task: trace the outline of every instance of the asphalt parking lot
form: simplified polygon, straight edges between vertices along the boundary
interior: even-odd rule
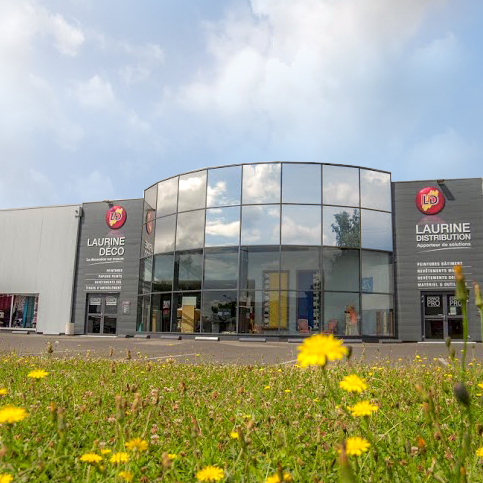
[[[125,359],[129,350],[133,359],[140,358],[151,360],[160,360],[172,358],[181,363],[242,364],[272,365],[279,364],[292,364],[296,362],[298,344],[285,342],[241,342],[237,340],[205,341],[190,339],[177,340],[128,338],[85,336],[56,336],[1,333],[0,338],[0,354],[13,352],[23,355],[38,355],[45,354],[49,341],[52,345],[54,357],[95,357]],[[413,360],[416,355],[429,360],[447,357],[448,352],[444,343],[358,343],[353,345],[353,359],[371,364],[384,360],[401,363]],[[469,360],[473,357],[483,359],[483,344],[469,343]],[[454,347],[458,353],[464,345],[460,343],[455,343]]]

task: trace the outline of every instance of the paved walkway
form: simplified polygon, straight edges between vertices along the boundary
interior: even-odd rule
[[[108,357],[112,348],[114,358],[126,358],[128,349],[133,359],[140,357],[155,361],[174,357],[178,362],[189,363],[242,364],[293,364],[297,356],[297,344],[284,342],[266,342],[210,341],[149,339],[84,336],[53,336],[0,333],[0,353],[15,352],[19,354],[39,355],[46,352],[47,343],[51,341],[55,356],[64,357],[85,356],[88,351],[92,357]],[[417,354],[430,360],[447,357],[447,350],[444,343],[401,343],[389,344],[371,343],[363,344],[353,344],[354,359],[373,364],[380,360],[389,360],[394,362],[411,361]],[[474,356],[483,361],[483,351],[482,344],[469,343],[469,360]],[[463,347],[463,343],[456,343],[454,347],[458,353]]]

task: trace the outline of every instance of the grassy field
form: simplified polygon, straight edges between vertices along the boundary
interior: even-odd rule
[[[1,356],[0,374],[0,427],[0,482],[99,482],[122,481],[145,482],[186,482],[207,481],[250,482],[415,481],[483,481],[483,466],[477,451],[483,444],[482,392],[483,372],[479,361],[470,360],[463,376],[470,400],[463,389],[454,395],[455,382],[462,377],[459,362],[448,358],[447,367],[439,361],[416,358],[412,364],[353,365],[350,360],[330,363],[325,367],[183,365],[172,361],[153,363],[134,357],[130,360],[116,361],[85,358],[58,360],[47,355],[43,357]],[[350,392],[339,387],[340,380],[351,373],[365,379],[368,388],[360,392]],[[370,416],[353,416],[348,408],[367,400],[374,409]],[[361,437],[366,441],[359,455],[351,454],[348,438]],[[49,374],[37,379],[28,376],[32,371],[42,369]],[[27,414],[16,413],[7,406],[25,409]]]

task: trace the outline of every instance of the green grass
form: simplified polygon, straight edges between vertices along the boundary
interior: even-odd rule
[[[452,388],[460,375],[459,369],[428,360],[374,366],[354,365],[344,362],[327,366],[328,386],[321,368],[304,369],[286,366],[222,366],[148,362],[141,360],[114,361],[93,359],[26,358],[5,354],[0,360],[0,385],[9,391],[0,398],[0,408],[10,404],[25,408],[30,416],[14,425],[1,425],[0,472],[12,474],[14,482],[100,482],[121,481],[117,474],[122,470],[131,471],[134,482],[196,482],[196,472],[207,465],[216,465],[224,469],[226,482],[263,482],[279,468],[291,474],[294,482],[370,481],[483,481],[483,467],[475,452],[482,445],[483,409],[478,383],[483,382],[482,369],[479,362],[471,360],[466,376],[472,410],[471,423],[466,407],[456,401]],[[116,466],[109,462],[109,454],[98,467],[78,461],[82,454],[102,450],[125,451],[125,442],[136,436],[149,442],[149,451],[131,455],[129,463]],[[373,442],[371,449],[362,455],[348,457],[351,471],[341,474],[338,451],[344,439],[351,436],[364,436]],[[338,383],[346,374],[356,374],[367,379],[368,389],[360,395],[339,390]],[[380,409],[367,419],[353,418],[344,408],[362,400],[371,400]],[[30,370],[40,368],[50,372],[46,378],[34,381],[26,377]],[[462,472],[456,462],[466,441],[469,445]],[[164,452],[179,455],[171,463]],[[240,439],[231,439],[230,432],[239,432]]]

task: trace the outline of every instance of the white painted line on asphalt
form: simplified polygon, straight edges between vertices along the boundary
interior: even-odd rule
[[[171,355],[161,356],[149,358],[143,359],[141,360],[151,360],[167,358],[171,358],[188,356],[197,355],[197,353],[189,353],[189,354]]]
[[[295,360],[291,360],[280,363],[277,365],[282,365],[289,364],[295,362],[297,362],[297,359],[293,359]]]

